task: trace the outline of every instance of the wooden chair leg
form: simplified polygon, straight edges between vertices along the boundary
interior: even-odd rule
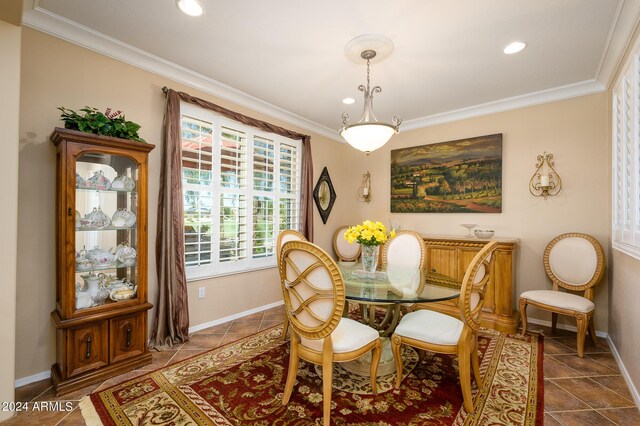
[[[400,336],[393,334],[391,339],[392,350],[396,367],[396,382],[395,387],[397,390],[400,386],[402,380],[403,368],[403,364],[401,354],[401,349],[402,341]]]
[[[471,355],[469,351],[471,345],[463,343],[458,345],[458,353],[459,375],[461,388],[463,396],[464,407],[469,414],[474,413],[474,407],[471,388],[471,372],[470,357]]]
[[[557,326],[558,314],[554,312],[552,314],[552,333],[555,334],[557,329]]]
[[[475,334],[472,338],[472,342],[473,344],[471,352],[471,362],[474,375],[478,388],[482,388],[482,379],[480,373],[478,352],[477,337]]]
[[[297,374],[299,358],[298,357],[297,344],[292,336],[290,347],[289,364],[289,368],[286,381],[284,394],[283,396],[282,405],[286,405],[289,401],[292,393],[296,378]]]
[[[579,357],[584,357],[584,343],[588,327],[589,322],[589,318],[584,314],[579,314],[576,316],[577,326],[577,351]]]
[[[588,328],[589,334],[591,339],[594,344],[597,344],[593,315],[591,315],[589,319],[589,323]]]
[[[332,395],[332,368],[333,366],[332,351],[323,350],[322,369],[323,391],[323,426],[330,426],[331,399]]]
[[[282,341],[286,340],[287,335],[289,327],[289,320],[287,316],[286,315],[284,320],[283,327]]]
[[[526,312],[527,304],[527,300],[523,298],[519,299],[519,309],[522,322],[522,326],[521,335],[525,335],[526,334],[527,324],[527,317]]]
[[[370,370],[370,378],[372,390],[374,395],[378,394],[377,393],[377,371],[381,355],[382,345],[381,341],[382,340],[378,339],[376,345],[372,350],[372,356]]]

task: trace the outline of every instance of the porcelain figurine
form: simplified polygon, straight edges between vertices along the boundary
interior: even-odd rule
[[[135,187],[135,183],[132,179],[125,175],[118,175],[111,184],[111,189],[118,191],[126,191],[131,192]]]
[[[110,188],[111,183],[109,179],[103,174],[102,170],[97,171],[92,175],[86,182],[87,186],[93,189],[102,190],[106,190]]]

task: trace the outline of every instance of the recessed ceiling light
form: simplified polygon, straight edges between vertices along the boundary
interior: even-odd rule
[[[204,10],[202,6],[198,0],[177,0],[176,3],[178,7],[181,11],[187,15],[192,16],[199,16],[203,14]]]
[[[521,51],[526,47],[526,43],[518,41],[515,41],[510,44],[504,48],[503,53],[506,54],[512,54],[517,53]]]
[[[345,104],[349,105],[350,104],[354,104],[356,99],[349,97],[342,99],[342,103]]]

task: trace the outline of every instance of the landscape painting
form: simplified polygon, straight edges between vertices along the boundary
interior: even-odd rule
[[[391,213],[500,213],[502,209],[502,134],[490,135],[395,150],[391,150]]]

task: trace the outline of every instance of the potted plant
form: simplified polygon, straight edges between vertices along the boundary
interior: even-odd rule
[[[76,113],[76,111],[62,107],[57,108],[62,112],[61,116],[61,120],[65,122],[65,128],[90,133],[132,140],[140,142],[147,142],[138,135],[138,131],[141,126],[134,122],[127,120],[120,110],[113,112],[108,107],[104,114],[96,108],[86,106],[86,107],[79,110],[85,114]]]

